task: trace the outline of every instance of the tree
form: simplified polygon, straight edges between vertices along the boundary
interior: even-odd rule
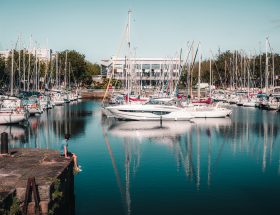
[[[99,65],[95,63],[95,64],[90,63],[92,62],[87,61],[86,64],[86,71],[87,75],[93,76],[98,75],[100,75],[101,71],[101,69]]]
[[[70,78],[71,82],[81,82],[86,72],[86,66],[85,55],[82,54],[74,50],[66,50],[59,53],[58,52],[59,56],[60,66],[62,72],[61,77],[63,81],[65,74],[65,68],[67,69],[67,73],[69,70],[69,62],[70,64],[70,70],[72,74],[71,73]],[[67,66],[66,63],[66,52],[67,54]]]
[[[7,73],[5,71],[5,67],[6,67],[5,63],[5,59],[4,58],[0,56],[0,88],[2,88],[5,84],[7,77]]]

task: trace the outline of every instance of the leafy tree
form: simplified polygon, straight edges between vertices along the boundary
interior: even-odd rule
[[[86,64],[86,71],[87,75],[93,76],[96,75],[100,75],[101,71],[101,69],[99,65],[95,63],[95,64],[90,63],[92,62],[87,61]]]
[[[85,55],[78,52],[74,50],[66,50],[59,53],[59,59],[61,71],[61,79],[64,80],[65,73],[65,69],[67,69],[67,74],[69,74],[69,62],[70,64],[70,78],[71,82],[81,82],[86,72],[86,66]],[[66,63],[66,52],[67,54],[67,66]]]
[[[7,75],[5,71],[5,65],[6,67],[5,63],[5,59],[2,57],[0,57],[0,87],[2,88],[4,85],[5,81],[7,77]]]

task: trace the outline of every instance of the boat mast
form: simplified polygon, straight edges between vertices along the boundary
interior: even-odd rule
[[[210,93],[209,91],[210,97],[211,99],[212,88],[211,90],[212,82],[212,64],[211,66],[212,62],[212,59],[210,54],[210,91],[209,89]]]
[[[201,62],[202,58],[201,60],[202,57],[200,45],[200,42],[198,47],[200,52],[199,61],[198,77],[198,99],[200,99],[200,80],[201,76],[200,78],[201,74]]]
[[[58,90],[58,53],[56,53],[56,87]]]
[[[35,47],[35,80],[34,85],[35,83],[34,90],[37,90],[37,75],[38,77],[37,64],[38,60],[37,55],[37,50]]]
[[[30,77],[31,63],[31,52],[30,54],[31,50],[29,50],[28,59],[28,68],[27,83],[27,91],[31,90],[30,89]]]
[[[32,36],[30,36],[29,46],[28,55],[28,67],[27,82],[27,91],[31,90],[30,89],[30,77],[31,63],[31,53],[32,49],[31,45],[31,41],[32,37],[31,39]]]
[[[268,36],[266,39],[266,61],[265,76],[265,89],[266,95],[268,92],[268,53],[267,55],[268,49],[267,51],[268,47]]]
[[[274,68],[275,70],[274,63],[274,55],[273,50],[270,44],[269,40],[268,39],[268,43],[270,50],[272,61],[272,71],[271,84],[273,92],[274,94],[275,77],[274,78],[275,73]]]
[[[190,89],[190,96],[192,99],[192,93],[193,95],[192,88],[192,73],[194,62],[194,57],[195,59],[194,54],[194,48],[192,45],[192,64],[191,62],[192,66],[191,64],[191,70],[189,71],[190,75],[190,87],[189,85]]]
[[[25,71],[25,49],[23,49],[23,89],[25,92],[26,88],[26,81],[25,78],[26,80]]]
[[[64,81],[64,85],[66,91],[67,81],[67,52],[66,50],[65,64],[65,68]]]
[[[18,76],[19,80],[18,79],[19,86],[19,92],[21,88],[21,38],[19,34],[19,58],[18,59],[19,65],[18,69],[19,67],[19,73],[18,71],[19,77]]]
[[[68,69],[68,76],[69,74],[68,79],[68,84],[69,82],[68,86],[70,89],[70,76],[71,66],[71,62],[69,62]]]
[[[272,53],[272,82],[273,92],[274,94],[275,80],[275,72],[274,57],[274,53]]]
[[[12,49],[12,55],[11,70],[11,74],[10,89],[10,95],[12,96],[14,94],[13,89],[13,83],[14,73],[13,75],[14,71],[13,72],[14,68],[13,69],[14,62],[14,49]]]
[[[247,93],[249,99],[249,95],[250,93],[249,94],[250,90],[250,77],[249,70],[250,66],[249,68],[250,63],[250,61],[247,66],[247,74],[248,88],[248,95]],[[251,57],[250,55],[249,60]]]
[[[37,91],[39,91],[40,87],[40,78],[41,66],[40,57],[38,60],[38,65],[37,80]]]
[[[130,80],[127,78],[129,78],[128,73],[130,74],[131,72],[131,66],[130,51],[131,47],[130,44],[131,46],[130,35],[130,31],[131,14],[132,11],[130,9],[128,12],[128,20],[127,35],[128,33],[127,37],[128,41],[127,40],[128,44],[128,69],[126,73],[127,79],[127,95],[128,101],[129,103],[130,91],[129,93],[130,89]]]

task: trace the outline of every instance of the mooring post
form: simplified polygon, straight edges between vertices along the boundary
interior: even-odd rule
[[[1,133],[1,154],[8,154],[8,134],[6,132],[2,132],[4,133]]]
[[[35,203],[35,209],[34,214],[36,215],[40,215],[40,202],[38,190],[36,186],[35,177],[29,177],[27,181],[27,185],[25,194],[25,198],[23,208],[23,214],[26,215],[28,214],[28,208],[29,198],[33,197],[32,196],[32,191]]]
[[[162,127],[162,116],[160,116],[160,127]]]

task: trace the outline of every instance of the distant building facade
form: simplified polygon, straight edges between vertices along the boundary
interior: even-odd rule
[[[52,49],[42,48],[32,48],[34,49],[26,50],[28,54],[29,53],[30,53],[35,56],[36,53],[38,59],[42,61],[50,61],[50,60],[53,56],[53,54]],[[5,58],[6,60],[11,55],[12,51],[13,50],[3,50],[5,51],[0,51],[0,56]]]
[[[180,75],[179,73],[180,61],[178,58],[132,58],[130,59],[113,57],[109,60],[101,60],[101,74],[109,78],[112,75],[114,79],[119,80],[125,80],[129,76],[133,76],[133,79],[139,81],[143,81],[143,83],[150,84],[156,83],[157,81],[164,80],[178,80]]]
[[[0,51],[0,57],[4,57],[2,58],[7,59],[8,58],[10,54],[10,50],[3,50],[5,51]]]

